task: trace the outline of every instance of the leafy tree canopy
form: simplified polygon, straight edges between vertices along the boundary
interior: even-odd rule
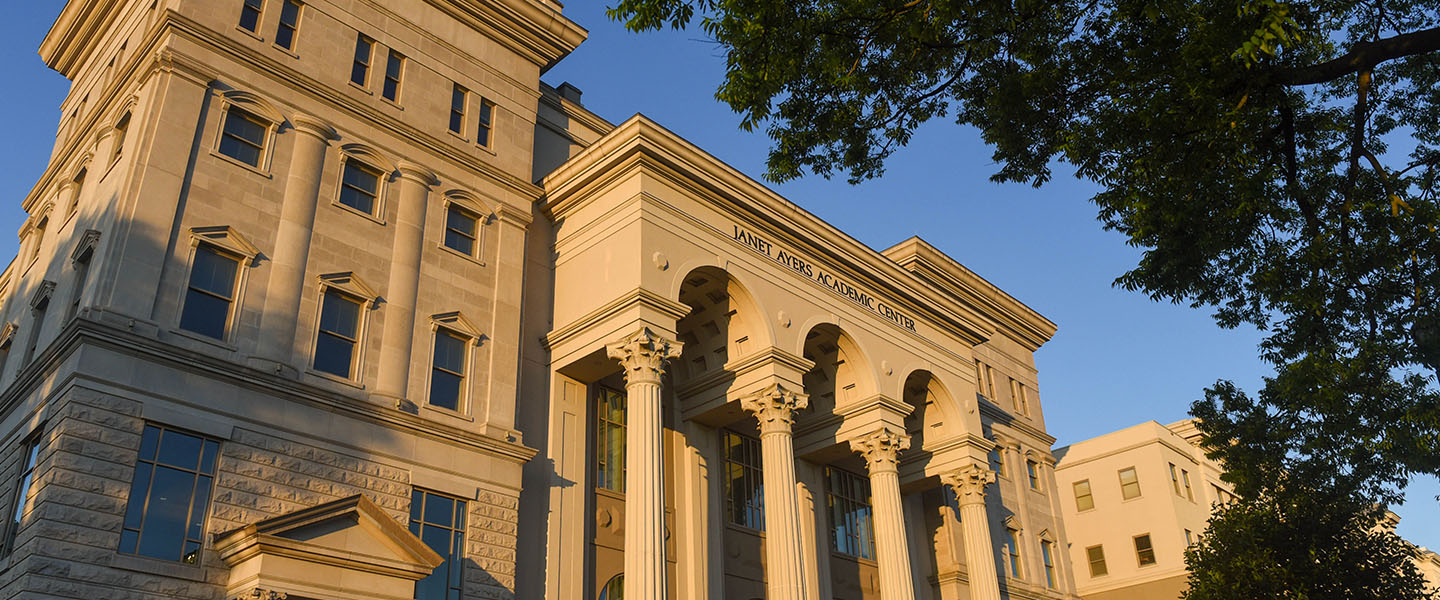
[[[1288,471],[1323,474],[1324,483],[1377,502],[1395,502],[1412,473],[1440,473],[1440,400],[1434,381],[1440,358],[1440,323],[1436,183],[1440,133],[1440,6],[1417,0],[1314,1],[1060,0],[621,0],[608,14],[636,31],[698,25],[723,51],[728,69],[715,95],[742,115],[745,128],[764,128],[774,140],[767,167],[771,180],[844,173],[854,182],[881,175],[885,159],[927,121],[941,119],[974,126],[994,149],[995,181],[1042,185],[1062,162],[1103,188],[1094,198],[1102,223],[1145,251],[1141,261],[1117,283],[1155,298],[1211,308],[1221,326],[1255,325],[1267,333],[1259,351],[1277,370],[1253,399],[1223,381],[1194,407],[1231,471],[1250,483]]]

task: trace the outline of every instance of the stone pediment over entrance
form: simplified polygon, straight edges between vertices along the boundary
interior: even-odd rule
[[[430,574],[444,559],[361,494],[263,521],[218,535],[215,540],[216,551],[231,569],[226,598],[249,598],[257,590],[299,598],[319,600],[382,599],[407,600],[414,595],[414,582]]]

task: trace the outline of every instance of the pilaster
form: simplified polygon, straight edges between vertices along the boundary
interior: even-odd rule
[[[399,201],[388,283],[386,290],[386,307],[376,387],[376,394],[399,403],[404,403],[408,388],[411,358],[414,346],[415,321],[425,223],[427,214],[429,190],[436,180],[435,174],[407,160],[399,163]]]

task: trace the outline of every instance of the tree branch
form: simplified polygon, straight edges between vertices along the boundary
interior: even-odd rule
[[[1349,52],[1337,58],[1323,63],[1280,71],[1279,78],[1281,83],[1287,85],[1309,85],[1329,82],[1347,75],[1371,69],[1382,62],[1402,57],[1428,53],[1440,50],[1440,28],[1433,28],[1370,42],[1359,42]]]

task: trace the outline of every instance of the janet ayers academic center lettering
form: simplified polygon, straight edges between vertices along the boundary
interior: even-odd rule
[[[50,163],[25,200],[20,254],[0,276],[0,475],[11,484],[0,490],[0,597],[388,599],[924,599],[1073,598],[1075,589],[1033,354],[1056,330],[1051,322],[918,238],[875,252],[641,115],[614,125],[582,108],[579,89],[541,84],[541,75],[586,38],[552,0],[71,0],[39,47],[41,59],[70,80]],[[786,252],[786,262],[737,242],[738,230]]]

